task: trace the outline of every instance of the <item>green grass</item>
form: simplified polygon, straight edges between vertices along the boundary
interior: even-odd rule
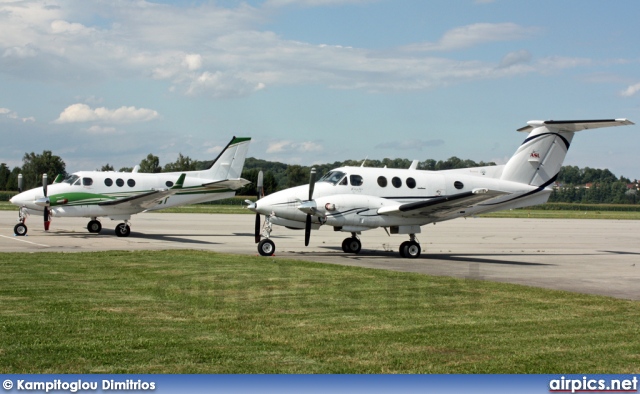
[[[616,299],[487,282],[285,260],[194,251],[161,251],[153,252],[126,252],[3,254],[0,264],[0,373],[638,373],[640,362],[640,303]]]
[[[525,218],[548,219],[602,219],[625,220],[640,220],[640,212],[630,211],[615,211],[604,208],[601,211],[561,210],[525,209],[506,210],[493,213],[479,215],[480,217],[499,218]]]

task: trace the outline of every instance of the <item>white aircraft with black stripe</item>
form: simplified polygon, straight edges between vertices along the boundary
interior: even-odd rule
[[[399,252],[402,257],[418,258],[422,249],[416,238],[423,225],[477,214],[542,204],[548,200],[575,132],[588,129],[635,124],[627,119],[606,119],[602,120],[532,121],[518,131],[530,133],[506,165],[435,171],[418,170],[416,160],[409,169],[346,167],[333,169],[316,182],[313,168],[309,185],[290,188],[259,199],[255,204],[247,200],[249,210],[256,212],[256,241],[260,255],[273,255],[276,246],[271,238],[272,224],[305,230],[305,246],[309,243],[310,231],[324,225],[332,226],[334,230],[352,233],[342,244],[344,252],[359,253],[362,245],[357,235],[363,231],[383,227],[390,234],[409,234],[409,239],[400,245]],[[262,193],[261,178],[258,182],[259,198]],[[265,216],[264,225],[260,227],[260,214]]]
[[[198,171],[155,173],[123,172],[82,171],[71,174],[65,178],[58,176],[52,185],[48,185],[46,174],[43,175],[43,186],[19,193],[9,201],[20,207],[19,222],[14,228],[14,234],[21,236],[27,233],[26,219],[29,214],[44,215],[45,230],[48,230],[51,217],[84,217],[91,218],[86,228],[92,233],[98,233],[103,229],[98,217],[107,217],[113,220],[123,220],[116,227],[116,235],[121,237],[130,235],[130,219],[133,214],[233,197],[236,190],[251,182],[240,177],[241,175],[251,138],[233,138],[216,159],[212,161],[207,169]],[[21,174],[18,180],[21,189]]]

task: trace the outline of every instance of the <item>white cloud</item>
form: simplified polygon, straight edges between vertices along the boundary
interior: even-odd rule
[[[265,3],[266,6],[279,7],[285,6],[296,5],[307,7],[314,7],[321,6],[351,4],[361,4],[374,2],[379,0],[267,0]]]
[[[0,3],[0,48],[5,48],[0,59],[0,70],[11,77],[47,80],[52,82],[93,83],[113,77],[132,80],[150,78],[167,82],[169,93],[221,99],[249,96],[268,87],[299,85],[314,85],[337,89],[356,89],[370,92],[415,91],[480,79],[498,78],[535,72],[542,73],[586,64],[589,59],[551,58],[536,60],[525,50],[510,52],[499,63],[474,60],[461,60],[430,56],[432,52],[460,50],[487,43],[520,40],[533,36],[539,29],[511,23],[481,23],[458,27],[445,32],[438,42],[408,45],[396,50],[380,51],[336,45],[317,45],[285,39],[274,32],[259,30],[269,12],[245,3],[233,8],[223,8],[212,2],[203,2],[195,6],[179,6],[142,1],[130,2],[89,2],[77,0],[67,0],[64,7],[49,6],[49,0],[30,0],[19,3]],[[314,6],[366,2],[355,0],[270,0],[264,4]],[[96,113],[78,108],[77,116],[96,117]]]
[[[525,27],[512,23],[478,23],[460,27],[447,31],[438,42],[433,43],[429,42],[415,44],[404,46],[403,49],[407,51],[450,51],[463,49],[486,43],[495,42],[520,40],[534,35],[538,29],[530,27]]]
[[[639,92],[640,90],[640,83],[636,83],[638,84],[631,85],[627,87],[628,88],[621,92],[620,91],[620,95],[624,97],[629,97],[633,96]]]
[[[296,152],[304,153],[305,152],[316,152],[323,151],[323,147],[320,143],[311,141],[299,142],[294,142],[286,140],[279,141],[269,142],[266,153]]]
[[[22,121],[24,123],[31,122],[35,122],[35,118],[33,117],[20,118],[16,112],[11,110],[7,108],[0,108],[0,115],[3,115],[9,119],[18,120]]]
[[[86,104],[78,103],[68,106],[53,123],[59,124],[97,121],[109,123],[121,123],[144,122],[156,119],[160,116],[156,111],[144,108],[124,107],[124,106],[114,110],[103,107],[93,109]]]

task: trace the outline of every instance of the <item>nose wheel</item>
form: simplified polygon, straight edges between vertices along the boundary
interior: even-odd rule
[[[23,223],[19,223],[14,226],[14,234],[17,236],[25,236],[27,233],[27,226]]]
[[[275,246],[274,242],[269,239],[262,239],[258,244],[258,251],[261,256],[272,256],[275,252]]]

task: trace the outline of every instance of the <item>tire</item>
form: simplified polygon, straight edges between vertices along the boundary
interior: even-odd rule
[[[351,237],[353,238],[347,238],[344,243],[346,247],[346,252],[349,253],[358,254],[361,250],[361,243],[358,238]]]
[[[121,223],[116,226],[115,232],[118,237],[128,237],[130,234],[130,226],[124,223]]]
[[[92,220],[88,223],[87,228],[90,233],[98,233],[101,231],[102,227],[101,223],[99,221],[95,220]]]
[[[27,233],[27,226],[23,223],[19,223],[14,226],[14,234],[17,236],[25,236]]]
[[[347,238],[343,240],[342,245],[342,249],[344,253],[349,253],[349,252],[347,244],[350,240],[350,238]]]
[[[408,257],[407,256],[405,250],[408,245],[410,241],[405,241],[403,242],[402,242],[399,248],[399,252],[401,257],[404,258]]]
[[[276,250],[274,242],[269,239],[262,239],[258,244],[258,251],[261,256],[273,256]]]
[[[419,258],[421,254],[421,248],[420,244],[414,241],[409,241],[405,247],[404,249],[404,253],[406,257],[411,258]]]

